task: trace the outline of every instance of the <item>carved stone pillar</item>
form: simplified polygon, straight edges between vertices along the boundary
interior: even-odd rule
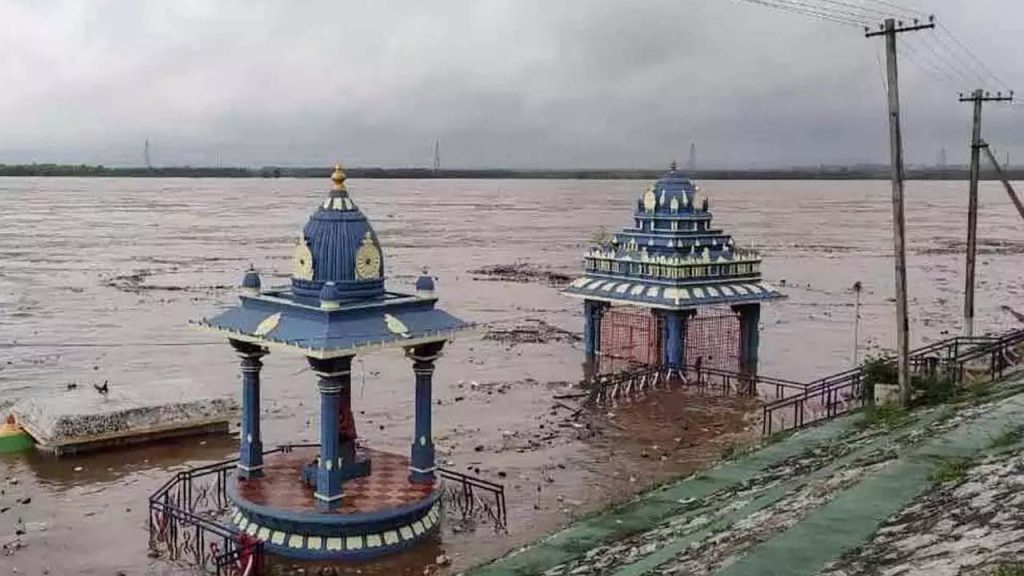
[[[259,346],[231,339],[231,344],[240,357],[241,370],[243,383],[239,462],[237,466],[239,478],[245,479],[263,476],[263,450],[261,437],[260,402],[260,376],[262,365],[261,358],[268,354],[267,350]]]

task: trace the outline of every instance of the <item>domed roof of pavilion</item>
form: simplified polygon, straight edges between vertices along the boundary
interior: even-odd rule
[[[761,280],[761,257],[756,252],[739,247],[730,235],[713,227],[708,197],[678,170],[673,162],[670,170],[643,192],[637,200],[633,216],[634,226],[625,228],[605,243],[593,247],[584,257],[584,275],[573,282],[564,292],[568,295],[593,300],[668,309],[690,309],[705,305],[750,303],[784,297],[779,291]]]
[[[434,306],[438,299],[434,279],[425,274],[417,280],[412,294],[385,290],[383,257],[378,238],[371,224],[351,199],[346,188],[344,171],[338,165],[331,176],[332,187],[327,197],[313,212],[292,248],[292,273],[288,287],[264,288],[257,271],[251,268],[243,275],[239,304],[211,317],[192,322],[199,327],[225,335],[229,338],[268,347],[295,351],[314,358],[328,358],[352,354],[366,348],[414,346],[446,339],[471,325]]]
[[[366,217],[350,198],[345,183],[346,175],[340,165],[335,168],[331,178],[333,185],[329,195],[310,217],[296,243],[293,254],[292,288],[295,295],[314,297],[319,295],[327,282],[332,282],[339,299],[370,298],[384,294],[383,258],[377,236]]]
[[[695,199],[699,204],[704,201],[697,199],[697,187],[682,173],[678,171],[674,161],[668,172],[648,187],[638,200],[638,211],[651,212],[657,214],[676,214],[682,211],[693,211]]]

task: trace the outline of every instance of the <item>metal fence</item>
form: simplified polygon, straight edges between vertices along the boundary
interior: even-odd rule
[[[437,470],[442,479],[450,482],[444,482],[442,488],[442,500],[448,510],[458,512],[464,520],[479,517],[484,517],[492,521],[496,532],[507,532],[507,510],[504,489],[503,485],[443,468],[438,468]]]
[[[225,492],[227,473],[235,467],[237,461],[229,461],[180,472],[149,498],[149,550],[173,562],[183,562],[203,573],[213,573],[219,576],[237,576],[258,574],[263,563],[263,551],[261,542],[244,538],[216,518],[222,513],[227,501]]]
[[[192,567],[201,573],[222,576],[257,576],[266,568],[266,560],[262,542],[237,530],[224,520],[228,509],[227,487],[239,462],[236,458],[178,472],[149,497],[149,548],[152,553],[173,562],[180,562]],[[442,500],[447,509],[460,514],[463,519],[482,516],[494,521],[496,533],[507,529],[507,509],[503,485],[439,467],[439,476],[445,481],[442,486]],[[320,444],[290,444],[263,451],[264,456],[289,452],[297,448],[318,448]]]
[[[912,376],[936,376],[948,378],[956,385],[961,385],[975,377],[994,379],[1002,376],[1006,368],[1022,361],[1020,349],[1024,343],[1024,330],[1017,330],[998,337],[953,337],[913,350],[909,355],[909,364]],[[807,383],[802,391],[765,404],[762,415],[762,431],[764,435],[805,426],[811,423],[836,416],[863,407],[872,391],[866,384],[866,368],[862,366]],[[894,366],[896,360],[891,360],[889,366]]]

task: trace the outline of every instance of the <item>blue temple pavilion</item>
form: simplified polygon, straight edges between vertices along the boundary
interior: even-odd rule
[[[633,224],[593,247],[584,257],[584,274],[573,282],[563,293],[584,300],[584,344],[588,361],[598,360],[614,334],[602,323],[619,308],[646,309],[654,327],[652,337],[643,345],[652,349],[644,363],[663,364],[669,376],[682,376],[687,368],[688,326],[700,310],[722,310],[738,320],[738,336],[734,352],[742,372],[756,374],[760,309],[761,302],[784,297],[779,291],[761,280],[761,257],[754,251],[740,248],[729,235],[713,227],[708,198],[672,162],[671,170],[648,187],[637,201],[633,215]]]
[[[439,485],[435,476],[435,456],[431,433],[431,392],[434,367],[448,338],[469,325],[437,307],[434,279],[425,274],[417,280],[414,293],[391,292],[385,288],[384,263],[378,238],[369,222],[347,193],[344,171],[338,166],[332,175],[333,188],[309,219],[293,247],[291,285],[282,288],[264,289],[257,271],[250,269],[243,277],[239,304],[193,324],[225,336],[241,359],[243,395],[239,460],[235,477],[227,489],[237,530],[261,541],[271,553],[304,559],[373,557],[403,549],[436,530],[439,520]],[[384,348],[401,348],[411,362],[415,381],[415,429],[408,456],[366,449],[359,444],[351,401],[351,365],[356,354]],[[319,445],[275,451],[264,450],[260,429],[260,396],[262,359],[272,351],[303,355],[319,380]]]

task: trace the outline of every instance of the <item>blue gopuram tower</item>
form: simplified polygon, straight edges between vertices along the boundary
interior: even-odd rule
[[[339,165],[332,175],[333,186],[328,196],[310,217],[293,249],[291,286],[263,290],[258,273],[251,269],[244,276],[239,304],[193,324],[225,336],[241,358],[243,389],[240,455],[234,482],[229,481],[227,492],[233,506],[233,521],[239,531],[263,541],[269,552],[295,558],[368,558],[403,549],[437,529],[439,518],[439,485],[435,477],[435,458],[431,432],[432,381],[435,363],[449,337],[469,325],[436,307],[435,281],[424,272],[411,295],[386,290],[380,242],[370,223],[348,195],[344,173]],[[364,448],[358,444],[351,402],[351,365],[356,353],[391,347],[401,348],[412,362],[415,384],[415,429],[408,457]],[[273,350],[303,355],[318,378],[320,445],[265,451],[260,430],[260,395],[262,358]]]
[[[625,228],[589,251],[584,258],[584,275],[573,282],[563,293],[584,300],[584,343],[588,362],[617,354],[608,347],[629,348],[625,354],[632,360],[647,364],[663,364],[669,376],[682,376],[688,364],[688,325],[701,310],[717,310],[720,317],[739,320],[733,350],[724,352],[736,358],[740,371],[756,375],[759,348],[758,330],[761,302],[785,296],[761,280],[761,258],[756,252],[740,248],[729,235],[713,227],[708,199],[672,162],[671,170],[649,187],[638,200],[633,216],[634,226]],[[608,323],[619,310],[646,310],[650,312],[629,327],[627,345]],[[707,338],[723,342],[720,323],[707,330]]]

